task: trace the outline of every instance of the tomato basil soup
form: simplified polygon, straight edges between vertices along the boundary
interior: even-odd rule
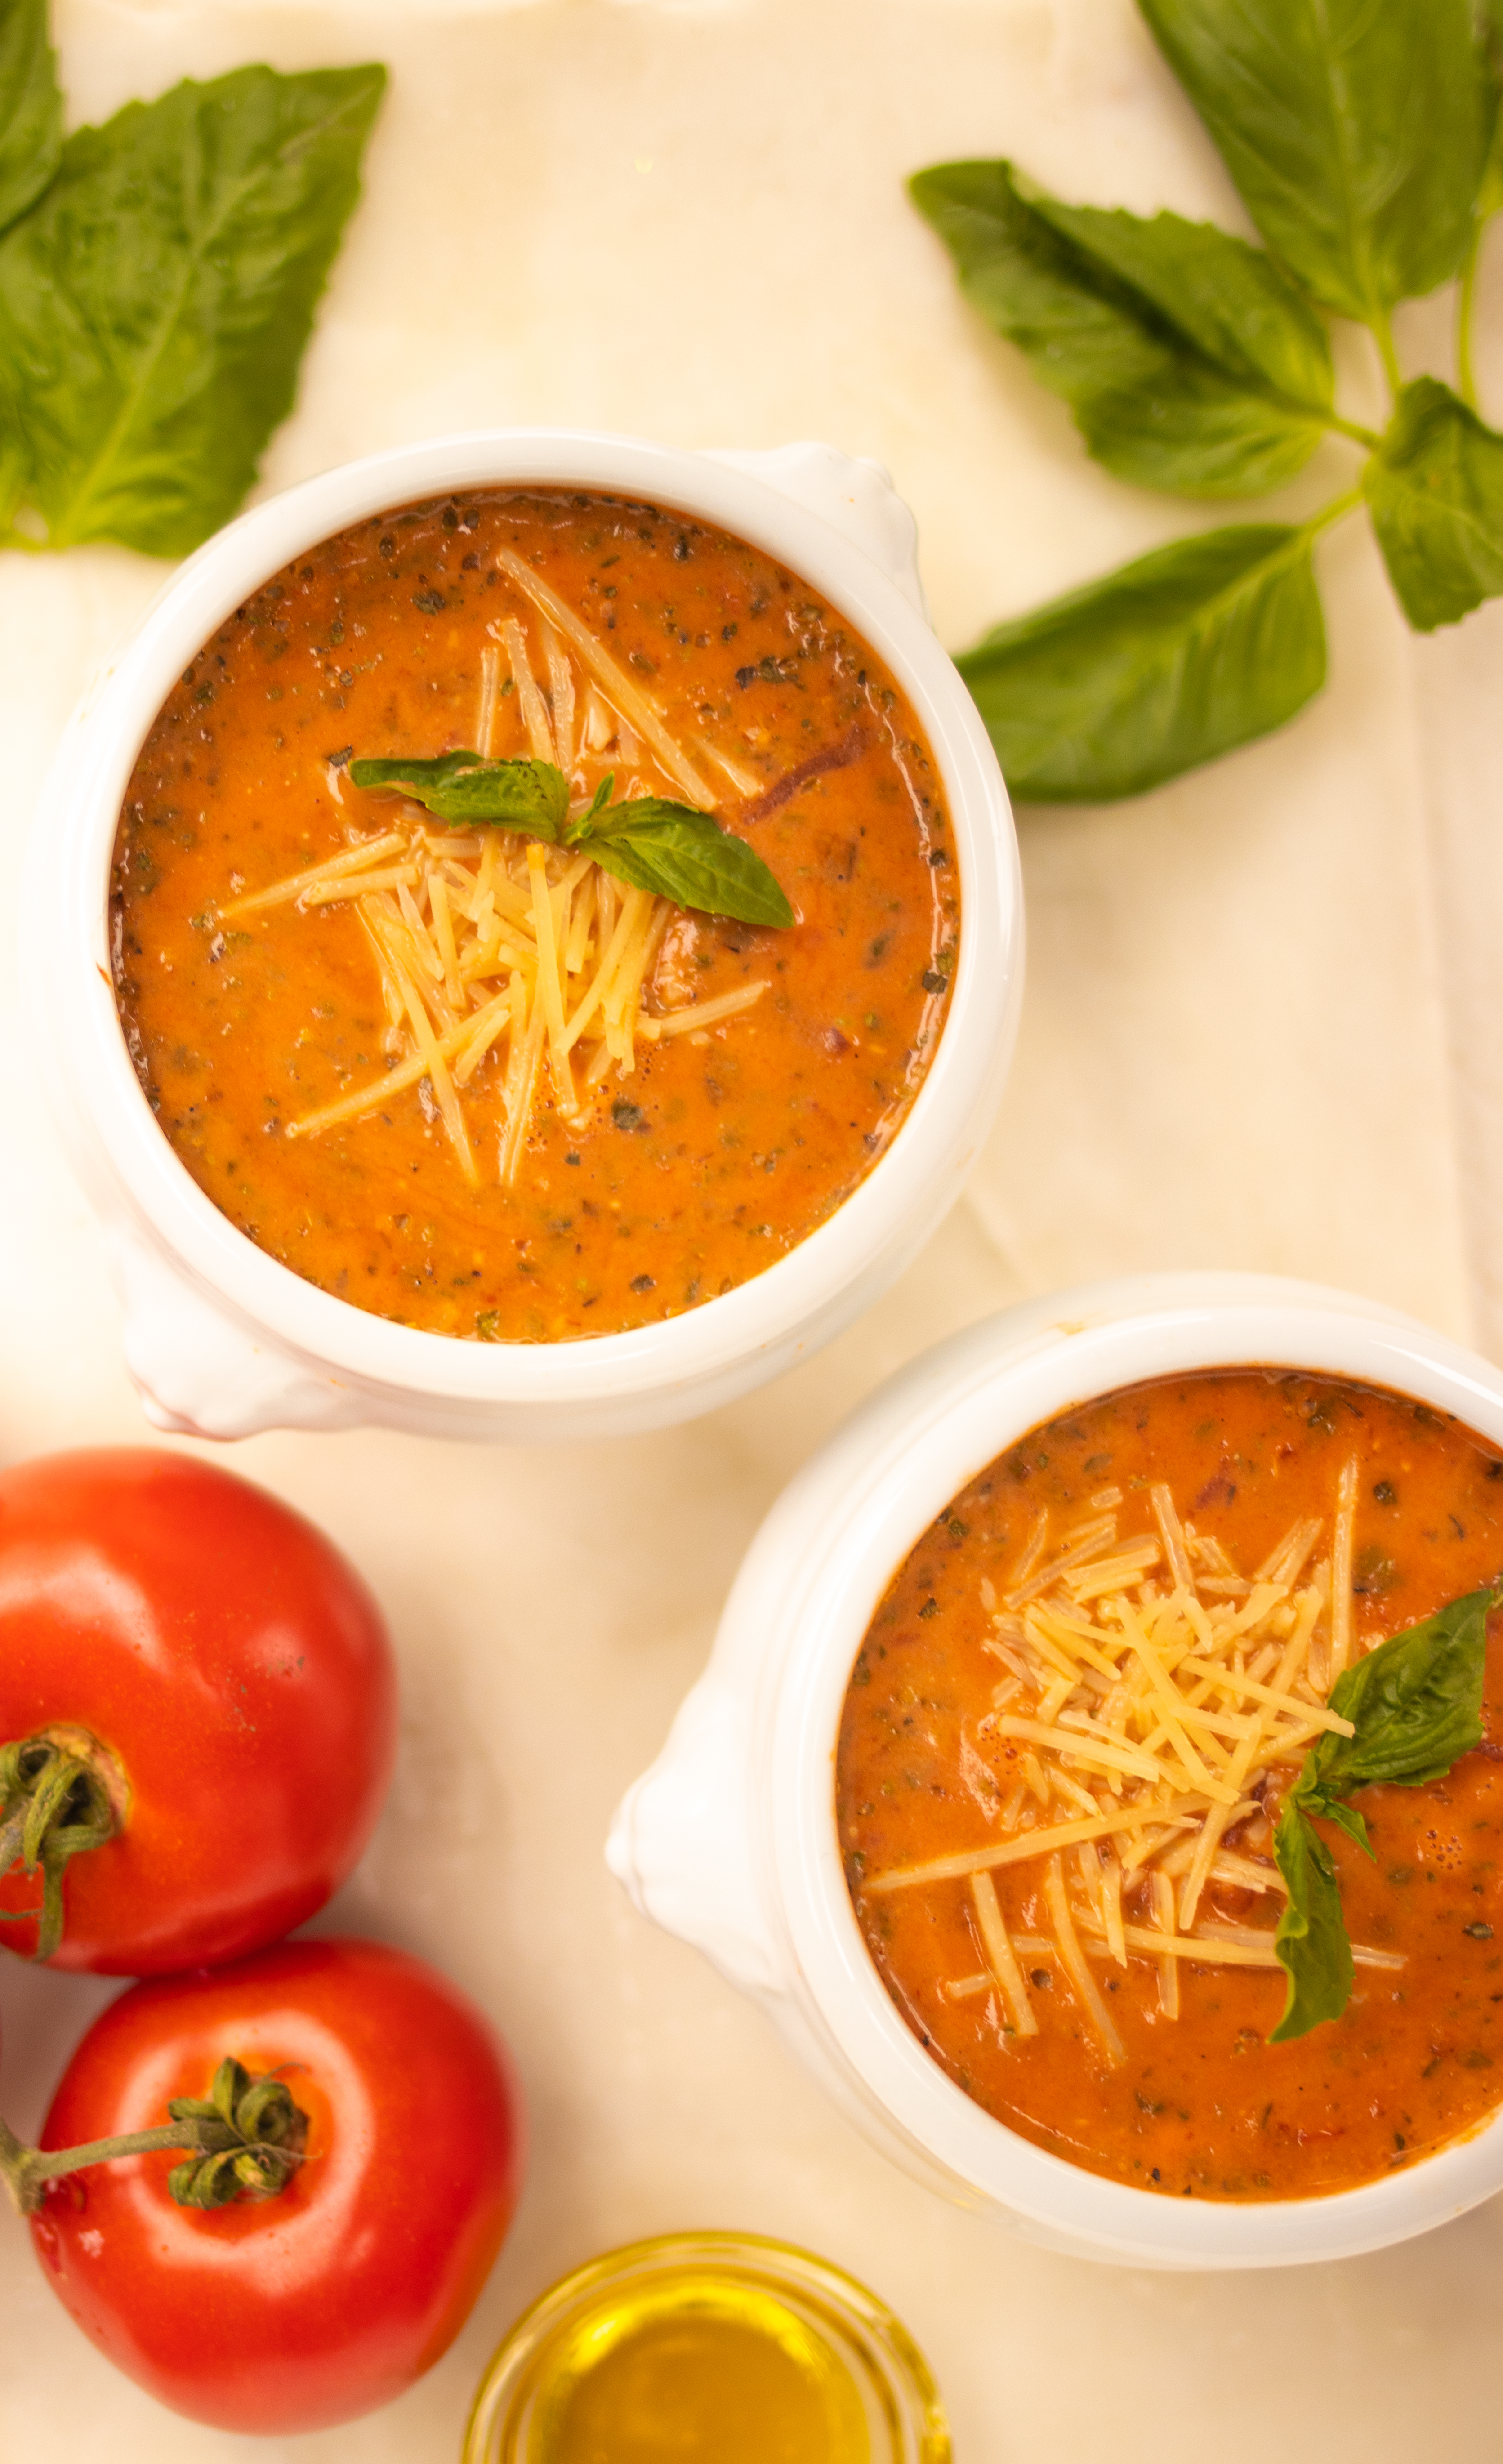
[[[1503,1639],[1487,1593],[1503,1568],[1503,1463],[1496,1449],[1455,1421],[1398,1395],[1306,1375],[1250,1369],[1165,1379],[1105,1396],[1034,1431],[986,1467],[926,1531],[895,1576],[864,1640],[843,1705],[835,1809],[852,1903],[877,1971],[911,2029],[960,2086],[1013,2131],[1101,2175],[1170,2195],[1251,2200],[1332,2192],[1375,2180],[1474,2128],[1503,2097]],[[1322,1757],[1357,1751],[1363,1682],[1471,1617],[1479,1715],[1441,1777],[1356,1788],[1345,1821],[1367,1826],[1373,1856],[1323,1810],[1310,1823],[1350,1941],[1349,1999],[1293,2039],[1271,2043],[1288,1991],[1272,1940],[1293,1887],[1285,1834]],[[1397,1640],[1455,1602],[1456,1616]]]
[[[361,524],[298,558],[234,613],[184,673],[145,740],[123,805],[113,871],[116,995],[130,1052],[166,1136],[202,1189],[261,1247],[328,1291],[401,1323],[462,1337],[538,1341],[612,1332],[669,1316],[739,1286],[808,1236],[874,1166],[911,1106],[941,1030],[961,922],[952,836],[931,757],[912,708],[879,660],[809,585],[742,540],[650,505],[563,490],[497,490],[416,505]],[[668,836],[755,851],[785,926],[716,913],[717,880],[680,905],[677,873],[629,879],[568,840],[603,803],[630,823],[669,811]],[[363,763],[425,762],[455,751],[558,785],[560,826],[550,842],[512,827],[451,825],[415,794],[354,784]]]

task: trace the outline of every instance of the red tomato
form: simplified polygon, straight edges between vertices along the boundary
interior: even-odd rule
[[[61,1742],[95,1741],[122,1824],[114,1838],[73,1859],[63,1878],[65,1930],[55,1967],[149,1975],[237,1957],[277,1938],[319,1909],[354,1865],[373,1826],[389,1776],[395,1735],[395,1680],[385,1624],[362,1580],[316,1529],[269,1495],[224,1471],[166,1450],[120,1449],[62,1454],[23,1463],[0,1474],[0,1745],[61,1731]],[[14,1867],[0,1882],[0,1910],[35,1908],[41,1882]],[[4,1924],[0,1945],[30,1953],[36,1938],[33,1924]]]
[[[480,2013],[439,1974],[408,1955],[366,1942],[292,1943],[205,1976],[144,1983],[117,1999],[83,2038],[57,2091],[40,2144],[50,2149],[164,2123],[169,2097],[205,2097],[218,2062],[231,2055],[257,2075],[277,2069],[310,2122],[304,2163],[277,2197],[204,2211],[174,2205],[166,2186],[174,2156],[157,2153],[91,2167],[53,2186],[31,2226],[47,2277],[70,2313],[105,2356],[166,2405],[207,2424],[284,2436],[345,2421],[394,2398],[444,2352],[473,2307],[510,2222],[521,2173],[521,2108],[503,2050]]]

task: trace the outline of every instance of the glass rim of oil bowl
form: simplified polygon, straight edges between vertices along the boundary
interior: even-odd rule
[[[659,2234],[617,2247],[579,2266],[551,2285],[514,2322],[487,2365],[467,2426],[460,2464],[542,2464],[546,2451],[533,2443],[549,2400],[576,2374],[576,2331],[611,2295],[670,2285],[674,2277],[709,2285],[729,2280],[782,2302],[844,2368],[860,2398],[866,2418],[870,2464],[950,2464],[953,2448],[936,2381],[921,2352],[901,2321],[867,2286],[842,2269],[799,2246],[756,2233],[700,2231]],[[833,2449],[829,2464],[848,2464]]]

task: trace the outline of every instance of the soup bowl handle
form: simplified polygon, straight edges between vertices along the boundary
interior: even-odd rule
[[[131,1231],[117,1225],[106,1236],[112,1274],[122,1304],[124,1359],[146,1419],[162,1432],[232,1441],[276,1428],[331,1430],[356,1425],[365,1417],[356,1397],[336,1379],[308,1369],[231,1315]]]
[[[759,1883],[748,1763],[748,1725],[743,1695],[712,1670],[689,1692],[656,1763],[630,1787],[614,1815],[606,1848],[607,1864],[640,1910],[659,1925],[700,1949],[734,1986],[758,1997],[785,1994],[789,1981]]]
[[[804,440],[776,450],[709,450],[704,457],[758,478],[841,533],[873,561],[928,622],[929,614],[918,572],[917,523],[884,466],[870,458],[851,456],[827,444]]]

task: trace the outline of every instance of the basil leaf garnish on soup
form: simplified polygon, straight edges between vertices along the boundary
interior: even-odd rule
[[[1282,2042],[1303,2035],[1318,2024],[1338,2018],[1348,2004],[1356,1972],[1333,1857],[1299,1804],[1292,1798],[1282,1807],[1274,1835],[1274,1856],[1290,1896],[1274,1934],[1274,1949],[1290,1980],[1285,2011],[1268,2041]]]
[[[450,824],[491,824],[522,831],[548,844],[557,844],[567,817],[570,788],[563,772],[554,763],[522,758],[487,759],[475,751],[459,750],[429,759],[358,759],[348,765],[352,783],[360,789],[397,788]]]
[[[648,796],[616,804],[589,818],[585,828],[568,834],[568,844],[586,847],[598,864],[625,883],[665,897],[682,909],[723,915],[755,925],[785,929],[795,921],[791,905],[766,864],[752,847],[719,825],[711,815],[670,801]]]
[[[1329,1697],[1329,1709],[1351,1726],[1351,1735],[1329,1731],[1313,1745],[1281,1812],[1274,1841],[1275,1859],[1291,1898],[1275,1935],[1275,1947],[1289,1979],[1289,1999],[1270,2041],[1287,2041],[1344,2011],[1355,1975],[1332,1856],[1313,1827],[1312,1816],[1329,1818],[1373,1856],[1363,1814],[1343,1801],[1358,1790],[1381,1783],[1416,1787],[1446,1776],[1461,1755],[1481,1743],[1487,1615],[1494,1595],[1479,1589],[1380,1645],[1339,1677]]]
[[[486,759],[475,751],[459,750],[429,759],[360,759],[349,763],[351,783],[363,790],[392,788],[405,792],[449,824],[491,824],[584,851],[614,877],[687,911],[721,915],[755,925],[785,929],[795,921],[791,905],[763,857],[707,812],[652,795],[608,803],[613,779],[603,780],[592,802],[572,825],[568,825],[569,784],[563,771],[551,762],[525,759]]]

